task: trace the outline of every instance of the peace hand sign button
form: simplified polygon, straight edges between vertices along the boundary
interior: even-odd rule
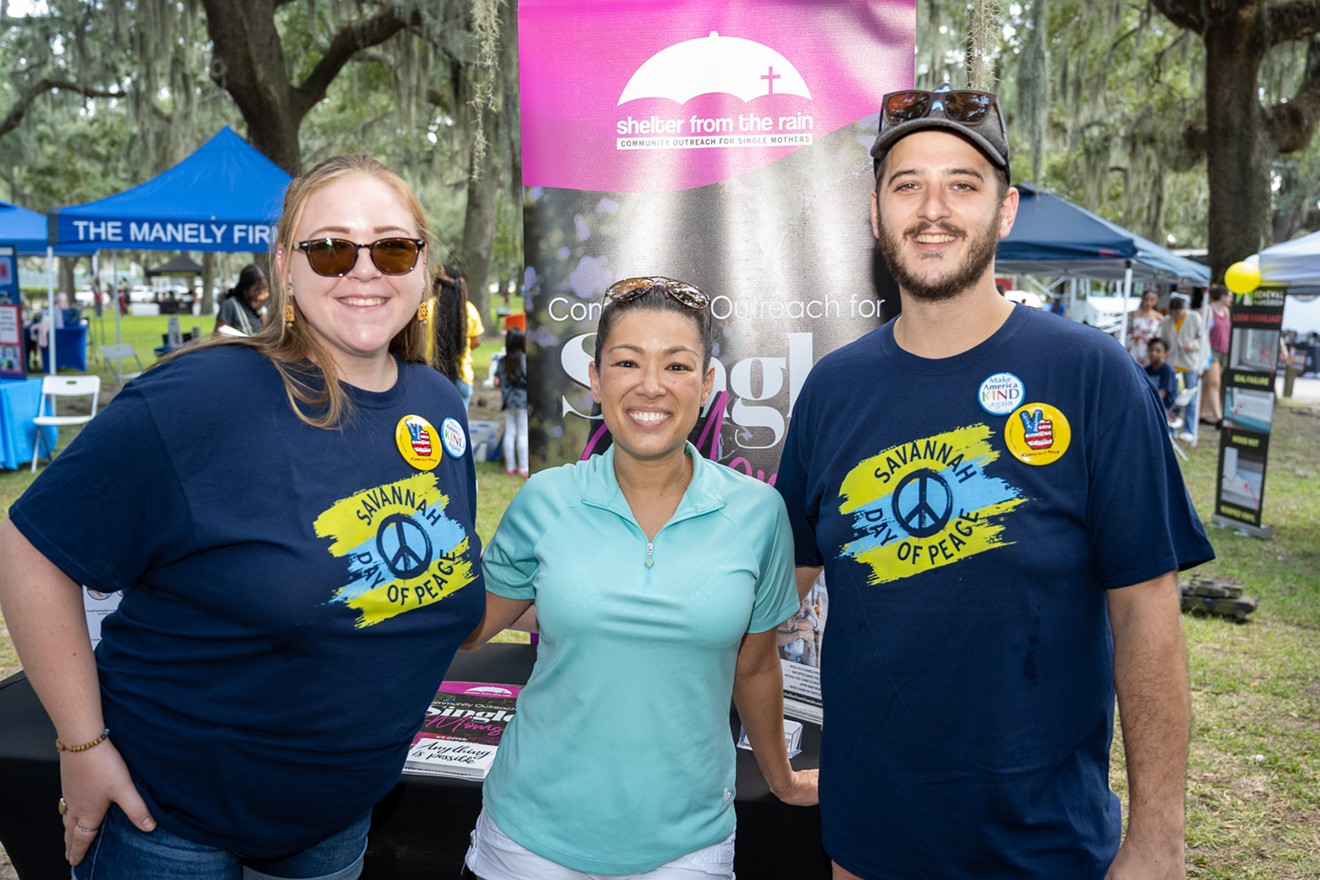
[[[1031,403],[1021,407],[1010,415],[1005,426],[1005,442],[1014,459],[1035,466],[1041,466],[1054,463],[1067,451],[1071,440],[1071,430],[1067,419],[1059,409],[1049,404]]]
[[[439,439],[435,428],[421,416],[410,414],[402,418],[397,424],[395,436],[396,444],[405,461],[417,470],[430,471],[437,467],[440,460]]]

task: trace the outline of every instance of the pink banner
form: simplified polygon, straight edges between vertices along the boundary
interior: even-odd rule
[[[522,132],[532,449],[539,466],[559,463],[602,448],[607,439],[594,415],[586,374],[603,290],[614,280],[635,275],[667,275],[697,284],[710,294],[722,334],[714,352],[716,394],[692,438],[705,456],[773,482],[788,415],[807,372],[821,356],[878,325],[882,310],[876,287],[891,284],[876,267],[868,214],[873,171],[869,154],[882,94],[913,84],[914,2],[691,0],[687,2],[628,2],[624,0],[523,0],[519,8]]]
[[[716,183],[772,163],[875,112],[882,92],[912,85],[914,2],[648,2],[523,0],[519,10],[524,184],[599,191],[681,190]]]

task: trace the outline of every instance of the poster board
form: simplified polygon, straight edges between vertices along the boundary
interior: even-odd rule
[[[870,153],[884,93],[913,86],[915,11],[914,0],[880,0],[866,4],[829,0],[685,0],[664,4],[623,4],[608,0],[523,0],[518,9],[523,159],[525,267],[531,452],[536,469],[590,457],[611,443],[590,392],[588,374],[604,290],[614,281],[637,276],[668,276],[699,286],[709,295],[716,326],[713,391],[689,439],[706,458],[773,485],[793,404],[809,372],[822,356],[880,326],[885,293],[897,290],[878,261],[869,215],[874,173]],[[789,714],[820,722],[819,659],[826,591],[822,580],[790,624],[811,629],[780,646]]]
[[[608,0],[524,0],[519,7],[525,241],[532,455],[538,470],[603,451],[610,441],[593,407],[587,375],[604,289],[625,277],[663,275],[696,284],[710,295],[719,337],[713,353],[715,388],[691,438],[704,456],[773,483],[792,403],[817,359],[880,325],[869,209],[873,172],[869,154],[883,93],[912,85],[915,14],[911,0],[862,4],[799,0],[768,5],[750,0],[689,0],[668,4],[621,4]]]
[[[21,300],[18,281],[17,248],[9,244],[0,244],[0,378],[23,378],[26,374],[26,362],[22,329]]]
[[[1281,330],[1286,289],[1263,286],[1249,293],[1234,295],[1228,364],[1223,376],[1224,402],[1224,420],[1221,435],[1214,520],[1220,525],[1252,531],[1260,536],[1268,536],[1273,530],[1262,523],[1266,470],[1275,402],[1275,373],[1279,360]]]

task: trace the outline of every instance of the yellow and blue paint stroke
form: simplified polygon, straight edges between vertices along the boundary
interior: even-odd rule
[[[851,516],[853,537],[840,547],[839,558],[850,558],[871,568],[870,584],[886,584],[967,559],[1006,544],[1004,533],[1006,515],[1026,501],[1020,490],[1003,479],[986,474],[986,468],[1000,457],[989,441],[993,433],[987,425],[976,424],[896,445],[862,461],[847,474],[840,487],[840,513]]]
[[[434,473],[423,472],[390,484],[363,490],[334,503],[314,521],[315,535],[332,540],[328,552],[348,562],[348,581],[336,591],[331,601],[345,604],[358,613],[357,628],[367,627],[443,600],[477,579],[469,552],[470,538],[462,525],[444,513],[450,501],[440,488]]]

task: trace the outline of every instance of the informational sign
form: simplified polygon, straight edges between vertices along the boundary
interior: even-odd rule
[[[0,243],[0,378],[23,378],[26,373],[26,359],[24,355],[17,259],[17,247]]]
[[[622,4],[608,0],[523,0],[519,8],[526,260],[532,453],[539,467],[575,460],[609,445],[589,392],[588,371],[604,290],[626,277],[664,275],[695,284],[710,294],[719,337],[714,352],[715,390],[692,438],[704,456],[773,483],[792,404],[816,360],[879,325],[881,306],[873,286],[874,244],[868,217],[873,165],[869,156],[882,94],[913,84],[914,2],[699,0],[661,4]]]
[[[213,222],[100,219],[88,219],[60,216],[54,228],[60,243],[94,245],[132,249],[168,249],[210,251],[267,251],[274,236],[274,225],[263,223],[239,222]]]
[[[1286,289],[1261,287],[1250,293],[1234,295],[1228,363],[1224,376],[1224,421],[1220,445],[1218,490],[1215,505],[1215,518],[1221,525],[1254,531],[1266,537],[1273,530],[1261,523],[1266,467],[1274,408],[1275,373],[1280,352],[1280,335]]]
[[[19,295],[18,276],[16,260],[17,250],[15,246],[0,244],[0,303],[18,303],[20,299]]]

